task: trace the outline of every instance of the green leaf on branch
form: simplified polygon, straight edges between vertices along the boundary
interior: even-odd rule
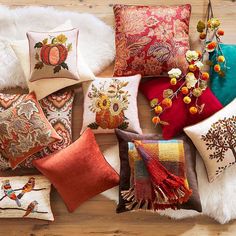
[[[42,42],[39,42],[35,44],[34,48],[41,48],[43,46]]]
[[[69,70],[68,66],[64,61],[62,64],[61,62],[61,67],[65,69]]]

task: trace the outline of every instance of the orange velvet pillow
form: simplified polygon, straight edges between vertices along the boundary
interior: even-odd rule
[[[77,207],[90,198],[119,184],[119,176],[112,167],[108,164],[100,150],[92,130],[88,127],[84,132],[80,138],[66,148],[39,160],[35,160],[33,163],[37,169],[51,181],[63,199],[67,207],[69,212],[73,212]]]

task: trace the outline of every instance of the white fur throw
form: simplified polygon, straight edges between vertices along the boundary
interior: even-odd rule
[[[0,6],[0,38],[3,38],[11,40],[15,40],[26,39],[26,32],[31,31],[48,31],[62,24],[67,20],[71,20],[73,26],[79,28],[79,41],[81,52],[85,61],[93,72],[95,74],[99,73],[113,61],[115,52],[114,39],[114,32],[112,28],[91,14],[85,13],[79,13],[68,11],[60,11],[50,7],[45,8],[41,7],[28,7],[12,9],[4,6]],[[26,87],[25,78],[24,80],[19,62],[15,56],[14,51],[9,50],[8,46],[0,41],[0,89],[3,89],[17,86]]]

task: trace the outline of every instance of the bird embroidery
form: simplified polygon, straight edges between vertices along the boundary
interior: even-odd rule
[[[27,217],[30,213],[33,213],[37,211],[38,203],[37,201],[32,201],[34,202],[31,202],[28,206],[24,215],[23,216],[23,217]]]
[[[3,190],[5,195],[12,200],[14,200],[18,206],[19,207],[21,207],[21,204],[15,193],[10,184],[10,181],[8,180],[4,180],[3,182],[2,180],[2,185],[1,189]]]
[[[30,177],[28,181],[24,186],[22,189],[22,192],[17,196],[19,200],[20,199],[24,196],[24,194],[32,191],[32,190],[35,186],[35,179],[34,177]]]

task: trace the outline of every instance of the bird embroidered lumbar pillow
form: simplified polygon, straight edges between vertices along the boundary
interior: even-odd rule
[[[0,193],[0,218],[31,218],[54,221],[54,218],[51,210],[50,203],[50,198],[51,184],[44,176],[38,175],[33,175],[35,176],[30,176],[0,177],[1,190]]]

